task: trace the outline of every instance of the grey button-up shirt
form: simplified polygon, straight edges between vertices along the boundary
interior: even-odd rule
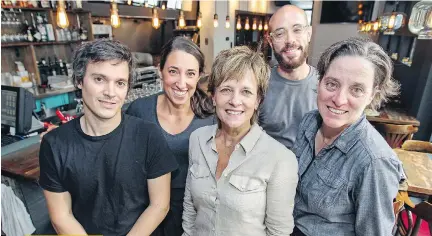
[[[189,159],[190,168],[187,177],[184,203],[183,222],[184,235],[208,236],[217,235],[223,236],[246,235],[262,236],[271,235],[290,235],[294,226],[292,213],[294,205],[294,200],[298,177],[297,173],[298,169],[296,158],[292,152],[264,132],[256,123],[236,147],[230,158],[228,165],[217,181],[215,177],[218,158],[215,141],[217,125],[202,127],[193,132],[190,138]]]
[[[317,110],[305,114],[293,150],[297,157],[299,164],[299,180],[295,202],[294,216],[296,225],[305,235],[342,235],[347,236],[351,235],[382,236],[390,235],[394,224],[393,202],[398,190],[398,183],[404,175],[401,163],[396,155],[383,138],[366,119],[364,115],[355,123],[351,125],[330,145],[322,149],[314,159],[315,136],[322,123],[322,119]]]

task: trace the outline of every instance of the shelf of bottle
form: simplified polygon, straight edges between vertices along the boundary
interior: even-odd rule
[[[47,11],[51,10],[55,12],[56,12],[56,9],[48,8],[25,8],[19,7],[3,6],[2,9],[12,9],[17,10],[21,9],[23,11]],[[70,10],[66,10],[66,12],[71,13],[88,13],[90,12],[85,10],[79,9],[68,9]]]
[[[15,47],[28,46],[32,45],[35,46],[54,45],[70,44],[83,42],[85,41],[79,40],[77,41],[62,41],[40,42],[17,42],[3,43],[2,42],[1,47]]]

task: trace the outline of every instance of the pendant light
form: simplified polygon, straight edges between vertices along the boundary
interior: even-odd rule
[[[219,27],[218,26],[218,18],[216,4],[217,1],[215,1],[215,10],[214,19],[213,23],[215,28]]]
[[[258,28],[259,31],[262,31],[263,29],[263,27],[262,20],[260,20]]]
[[[202,26],[202,16],[201,12],[198,13],[197,22],[197,28],[201,28]]]
[[[111,5],[111,23],[112,27],[117,28],[120,26],[120,19],[118,13],[117,3],[115,2],[114,1]]]
[[[255,16],[253,19],[252,30],[257,30],[257,24]]]
[[[153,28],[158,29],[160,26],[160,22],[158,16],[157,10],[158,9],[154,8],[151,10],[153,11],[152,16],[152,24]]]
[[[246,16],[245,26],[245,30],[249,30],[250,28],[249,22],[249,18],[250,17]]]
[[[186,25],[184,16],[184,12],[181,10],[180,9],[179,24],[180,25],[178,25],[180,29],[184,28]]]
[[[229,9],[229,0],[227,0],[227,14],[225,24],[225,28],[228,28],[226,29],[230,28],[230,24]]]
[[[56,15],[57,21],[57,25],[61,28],[66,28],[69,26],[69,22],[67,14],[65,9],[64,0],[59,0],[57,7],[57,17]]]
[[[240,15],[238,15],[237,19],[236,28],[237,30],[241,30],[242,28]]]

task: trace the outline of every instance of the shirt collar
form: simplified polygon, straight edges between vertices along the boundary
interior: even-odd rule
[[[251,126],[251,127],[249,131],[242,139],[239,144],[244,150],[248,154],[253,148],[256,144],[260,137],[263,132],[262,128],[257,124],[256,123]],[[211,141],[215,139],[218,128],[218,124],[214,124],[212,128],[212,132],[209,132],[207,137],[205,139],[207,144],[208,143],[210,142],[213,150],[216,150],[215,142],[212,142],[211,142]]]
[[[343,131],[335,141],[329,146],[330,148],[334,146],[346,154],[362,136],[361,134],[363,133],[366,126],[367,120],[365,114],[362,114],[360,118]],[[310,127],[306,130],[305,134],[307,138],[310,143],[315,143],[314,141],[312,142],[321,126],[322,122],[322,118],[317,109],[313,114],[316,118],[307,126]]]

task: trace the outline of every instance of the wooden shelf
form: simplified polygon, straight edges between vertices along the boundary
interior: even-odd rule
[[[382,35],[393,36],[403,36],[412,37],[416,37],[419,35],[416,35],[410,32],[408,28],[408,26],[404,26],[404,27],[394,32],[394,34],[386,34],[385,32],[381,32]]]
[[[21,9],[23,11],[48,11],[53,9],[49,8],[27,8],[15,7],[11,7],[7,6],[5,7],[0,7],[3,9],[12,9],[16,10],[14,9],[18,10]]]
[[[84,42],[86,41],[79,40],[77,41],[70,41],[52,42],[20,42],[2,43],[1,45],[2,49],[4,47],[20,47],[33,45],[34,46],[54,45],[70,44]]]
[[[58,11],[56,9],[48,8],[30,8],[12,7],[2,7],[2,9],[12,9],[17,10],[21,9],[23,11],[48,11],[52,10],[54,12]],[[81,9],[70,9],[65,11],[68,13],[90,13],[90,11],[88,11]]]

